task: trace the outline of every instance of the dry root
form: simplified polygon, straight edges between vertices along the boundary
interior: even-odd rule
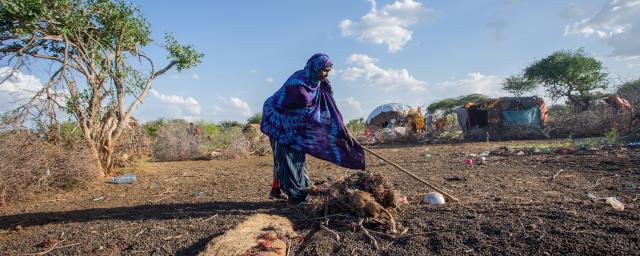
[[[353,218],[343,218],[346,216],[353,216],[366,219],[368,224],[384,229],[392,234],[397,233],[396,222],[392,214],[398,204],[398,199],[397,194],[393,186],[387,182],[380,174],[372,174],[364,172],[359,172],[350,176],[317,190],[321,190],[310,199],[311,207],[307,210],[307,214],[313,218],[319,218],[332,216],[341,218],[347,224],[356,224],[357,220]]]

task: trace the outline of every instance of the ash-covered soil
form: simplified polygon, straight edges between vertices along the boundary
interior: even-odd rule
[[[0,210],[0,255],[14,255],[42,252],[52,248],[48,255],[193,255],[203,249],[208,241],[233,227],[249,215],[259,213],[283,215],[292,219],[303,239],[294,243],[291,255],[507,255],[640,255],[640,216],[638,200],[640,184],[640,149],[618,149],[577,152],[566,154],[489,155],[484,165],[467,168],[464,163],[469,155],[506,146],[511,148],[543,143],[542,142],[516,142],[472,143],[441,145],[408,145],[374,148],[377,152],[459,198],[460,202],[437,206],[419,204],[421,197],[432,190],[389,165],[379,165],[378,160],[368,155],[368,170],[380,173],[412,202],[398,210],[396,220],[404,227],[408,227],[410,236],[395,240],[375,235],[382,249],[376,251],[363,232],[353,227],[337,225],[328,225],[340,235],[340,241],[279,203],[267,200],[272,172],[272,159],[270,155],[237,160],[146,163],[135,184],[127,185],[104,184],[90,190],[59,194],[43,193],[38,198],[12,204]],[[342,178],[347,170],[309,157],[310,178],[317,181]],[[588,200],[586,193],[602,196],[618,196],[625,205],[625,211],[617,211],[603,201]],[[430,157],[423,156],[427,149]]]

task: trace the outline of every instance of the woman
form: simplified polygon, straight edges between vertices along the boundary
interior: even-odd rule
[[[344,124],[342,116],[335,103],[330,83],[327,77],[333,65],[329,58],[326,54],[319,53],[312,56],[307,62],[303,70],[297,71],[290,76],[281,88],[265,101],[263,108],[263,117],[261,123],[261,131],[269,137],[274,155],[274,168],[271,198],[283,198],[281,190],[288,196],[288,205],[298,208],[302,208],[307,196],[307,189],[310,183],[305,164],[305,153],[344,167],[354,169],[365,169],[365,161],[363,149],[349,134]]]

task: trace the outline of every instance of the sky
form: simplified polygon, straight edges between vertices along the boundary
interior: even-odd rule
[[[154,44],[144,49],[158,65],[166,64],[166,53],[159,46],[166,32],[173,33],[180,42],[190,44],[205,55],[201,65],[179,73],[175,69],[155,80],[153,88],[133,116],[144,121],[164,118],[216,121],[229,120],[244,121],[254,113],[261,111],[264,100],[275,92],[293,72],[303,68],[308,58],[319,51],[328,54],[335,64],[330,76],[336,101],[346,121],[367,116],[376,106],[397,101],[413,106],[425,106],[440,99],[473,93],[480,93],[491,96],[506,96],[500,85],[506,76],[518,74],[530,64],[559,50],[575,50],[582,47],[587,53],[603,62],[613,84],[640,77],[640,0],[592,0],[570,1],[548,0],[464,0],[435,1],[401,0],[395,1],[353,0],[297,1],[289,0],[267,1],[202,1],[188,0],[176,1],[134,0],[151,25]],[[8,84],[0,86],[0,110],[9,106],[9,93],[20,88],[36,88],[47,77],[35,71],[11,79]],[[536,94],[544,95],[540,89]]]

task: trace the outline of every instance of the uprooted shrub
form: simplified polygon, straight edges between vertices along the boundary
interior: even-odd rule
[[[399,227],[394,218],[393,215],[400,202],[398,193],[392,184],[386,181],[384,177],[380,174],[373,174],[365,172],[358,172],[333,183],[320,185],[311,195],[309,200],[311,207],[306,208],[305,213],[312,217],[324,217],[345,214],[361,218],[365,218],[375,223],[383,224],[381,228],[392,233],[397,233]],[[353,221],[353,219],[347,219],[346,222]]]
[[[11,133],[0,134],[0,178],[0,207],[12,202],[27,199],[39,193],[90,187],[100,179],[102,174],[96,157],[91,152],[88,146],[80,140],[73,140],[62,143],[53,144],[35,137],[24,134]]]

